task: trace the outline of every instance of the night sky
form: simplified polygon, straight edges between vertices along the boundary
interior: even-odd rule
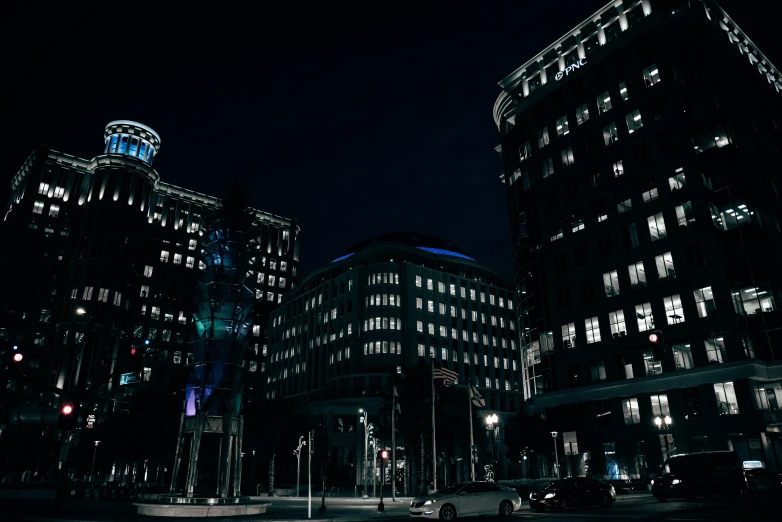
[[[249,202],[260,209],[300,220],[302,273],[307,273],[339,256],[347,246],[364,238],[391,231],[410,230],[446,238],[507,277],[513,272],[500,156],[493,150],[500,140],[491,115],[498,81],[605,4],[606,0],[419,2],[302,2],[212,3],[134,2],[14,2],[14,7],[4,6],[3,34],[1,196],[5,203],[11,179],[36,144],[43,142],[57,150],[88,158],[102,153],[102,129],[115,118],[139,121],[155,129],[162,137],[162,150],[154,165],[162,180],[222,198],[232,179],[249,184]],[[782,67],[782,54],[774,25],[782,14],[778,0],[726,0],[720,3],[777,67]]]

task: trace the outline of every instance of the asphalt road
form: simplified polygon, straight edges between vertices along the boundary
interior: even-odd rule
[[[586,508],[565,513],[538,513],[531,510],[525,502],[511,520],[571,522],[604,519],[608,522],[612,520],[640,520],[654,522],[686,522],[707,521],[714,522],[779,520],[779,499],[772,496],[717,497],[689,502],[681,501],[659,502],[648,493],[621,494],[612,508]],[[13,497],[0,494],[0,520],[52,522],[109,522],[151,521],[155,519],[139,518],[128,501],[102,501],[71,500],[62,513],[53,513],[51,500]],[[385,512],[377,512],[378,499],[326,498],[327,513],[319,514],[320,498],[312,498],[312,519],[323,521],[365,522],[384,521],[421,520],[409,516],[409,499],[400,499],[396,502],[385,499]],[[259,501],[272,502],[265,515],[230,519],[212,518],[207,520],[278,522],[307,521],[307,499],[258,497]],[[484,517],[459,518],[459,522],[492,520]]]

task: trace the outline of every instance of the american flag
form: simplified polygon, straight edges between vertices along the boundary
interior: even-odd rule
[[[481,408],[485,407],[485,401],[479,392],[476,387],[470,384],[471,396],[472,402],[474,406]]]
[[[448,386],[452,384],[456,384],[458,381],[458,373],[452,370],[442,367],[434,369],[434,379],[436,380],[440,379],[443,380],[445,385]]]

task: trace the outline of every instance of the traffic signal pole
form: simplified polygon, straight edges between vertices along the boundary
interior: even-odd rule
[[[384,512],[385,507],[383,500],[383,488],[385,481],[385,473],[386,463],[388,459],[388,450],[383,450],[379,452],[381,459],[380,457],[381,470],[380,468],[381,479],[380,498],[378,506],[378,512]]]

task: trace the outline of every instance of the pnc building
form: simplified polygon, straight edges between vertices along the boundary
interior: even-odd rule
[[[523,350],[523,384],[529,412],[543,416],[550,431],[558,431],[559,455],[574,453],[579,470],[612,478],[641,477],[672,453],[734,449],[744,461],[758,461],[777,471],[782,463],[782,310],[781,160],[782,134],[782,75],[718,4],[710,0],[616,0],[608,4],[503,79],[493,114],[498,127],[512,231]]]

